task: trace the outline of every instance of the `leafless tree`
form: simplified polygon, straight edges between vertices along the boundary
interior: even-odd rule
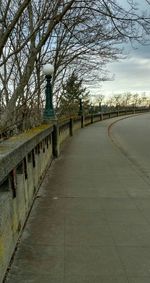
[[[135,10],[136,7],[132,0],[130,0],[130,7],[128,10],[121,7],[116,0],[56,0],[52,1],[42,0],[0,0],[0,33],[1,37],[0,48],[1,59],[0,63],[1,69],[0,81],[1,95],[0,99],[1,115],[0,127],[5,128],[10,125],[15,123],[20,119],[26,119],[32,111],[32,119],[33,117],[33,110],[37,109],[40,113],[43,101],[42,93],[44,85],[43,86],[42,65],[51,60],[55,68],[53,80],[55,96],[59,104],[59,96],[61,92],[61,84],[69,75],[75,69],[87,82],[92,81],[100,80],[103,67],[109,60],[116,59],[121,53],[115,45],[127,40],[136,40],[142,42],[144,34],[150,33],[150,22],[149,15],[145,13],[141,15]],[[34,125],[33,120],[29,124]],[[146,4],[149,5],[149,0]]]

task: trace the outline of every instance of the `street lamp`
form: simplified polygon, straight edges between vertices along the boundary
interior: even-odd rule
[[[99,112],[103,111],[102,110],[102,105],[100,101],[99,103]]]
[[[83,110],[82,99],[82,95],[79,95],[79,115],[82,116],[83,114]]]
[[[51,81],[52,75],[54,71],[54,69],[53,65],[49,64],[45,64],[43,67],[43,73],[45,76],[47,82],[45,92],[46,98],[46,102],[44,111],[43,116],[44,120],[50,120],[55,119],[55,112],[53,107],[52,94],[52,88]]]

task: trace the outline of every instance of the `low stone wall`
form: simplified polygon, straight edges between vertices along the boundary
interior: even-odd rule
[[[92,123],[92,119],[93,115],[89,115],[85,117],[84,120],[84,126],[87,126],[91,124]]]
[[[43,178],[45,172],[51,161],[53,156],[52,151],[52,137],[53,127],[43,126],[26,133],[12,138],[0,144],[0,282],[2,282],[4,276],[15,248],[18,238],[26,220],[32,205],[34,197]]]
[[[60,149],[63,145],[64,141],[70,136],[73,136],[74,132],[90,124],[101,120],[119,116],[120,115],[130,114],[133,112],[131,111],[113,112],[96,114],[96,115],[83,116],[60,123],[56,122],[50,125],[44,125],[9,139],[0,143],[0,283],[2,282],[14,251],[19,237],[32,206],[34,198],[43,179],[45,173],[53,158],[59,156]],[[149,111],[146,109],[140,109],[137,113]]]
[[[68,121],[59,125],[59,144],[62,145],[67,138],[71,135],[70,132],[70,121]]]
[[[82,123],[81,125],[82,120],[81,122],[81,117],[77,118],[75,118],[72,123],[73,123],[73,132],[75,132],[77,130],[82,128]]]

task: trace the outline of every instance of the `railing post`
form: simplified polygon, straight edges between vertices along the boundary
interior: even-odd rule
[[[100,113],[100,121],[103,121],[103,113]]]
[[[10,172],[9,176],[9,180],[10,186],[12,193],[12,197],[15,198],[16,198],[16,189],[17,185],[16,178],[16,170],[14,169]]]
[[[84,128],[84,115],[82,115],[81,118],[81,128]]]
[[[57,158],[59,156],[60,152],[59,136],[59,128],[58,124],[54,124],[53,127],[52,140],[52,144],[53,156]]]
[[[73,118],[70,118],[70,122],[69,126],[70,132],[70,136],[73,136]]]

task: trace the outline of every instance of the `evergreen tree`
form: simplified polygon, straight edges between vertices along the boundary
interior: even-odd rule
[[[87,104],[88,102],[89,93],[86,88],[87,87],[83,87],[83,80],[78,78],[78,76],[74,71],[68,78],[66,82],[63,86],[62,95],[61,94],[60,105],[60,111],[61,115],[70,116],[78,114],[79,110],[79,100],[81,97],[83,105],[84,104]]]

